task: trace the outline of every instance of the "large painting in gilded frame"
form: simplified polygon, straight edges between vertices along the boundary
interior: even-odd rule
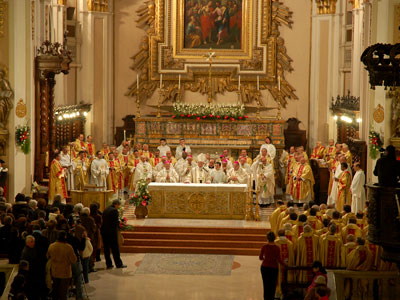
[[[289,99],[297,99],[294,89],[285,78],[285,74],[292,70],[290,58],[286,51],[283,39],[280,35],[279,28],[282,24],[291,27],[292,12],[279,0],[208,0],[147,0],[143,6],[138,9],[138,24],[146,33],[141,42],[140,49],[133,57],[132,69],[139,73],[139,85],[135,80],[128,89],[126,95],[136,97],[138,89],[141,103],[151,96],[159,86],[161,74],[163,75],[163,91],[161,95],[165,104],[181,100],[180,96],[185,90],[207,94],[211,88],[213,93],[220,93],[238,91],[245,105],[254,102],[260,103],[261,90],[268,90],[274,99],[284,107]],[[209,63],[204,58],[211,49],[215,54],[212,66],[213,82],[210,88],[208,77]],[[202,16],[206,16],[213,21],[208,28],[202,24]],[[214,21],[222,19],[222,24]],[[259,86],[259,90],[254,87]]]
[[[184,0],[184,48],[207,49],[241,49],[242,17],[243,6],[244,4],[242,0]]]

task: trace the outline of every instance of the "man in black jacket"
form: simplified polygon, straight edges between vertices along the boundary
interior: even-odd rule
[[[112,252],[114,262],[117,268],[126,268],[127,266],[123,264],[120,257],[120,253],[118,241],[118,232],[120,223],[118,210],[120,206],[120,200],[113,200],[112,205],[105,209],[103,213],[103,221],[101,229],[101,234],[103,239],[104,253],[107,269],[113,268],[113,267],[110,255],[110,249]]]
[[[396,160],[395,147],[390,145],[386,148],[386,152],[384,156],[378,159],[374,171],[374,175],[378,177],[378,182],[380,186],[395,187],[399,187],[400,173],[400,162]]]

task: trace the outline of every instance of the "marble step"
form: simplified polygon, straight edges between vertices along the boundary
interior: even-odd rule
[[[170,247],[193,248],[217,248],[236,249],[240,248],[247,249],[259,249],[267,242],[263,241],[259,242],[251,241],[238,241],[204,240],[172,240],[152,239],[148,240],[140,239],[124,239],[124,246],[141,246],[145,247],[149,246],[154,247],[154,246],[161,247]]]
[[[258,256],[260,252],[260,249],[238,248],[221,248],[199,247],[194,248],[192,247],[175,247],[153,246],[122,246],[120,249],[122,253],[168,253],[191,254],[209,254],[232,255],[237,255]]]
[[[191,233],[217,233],[226,234],[224,233],[231,234],[253,234],[266,235],[269,230],[270,229],[264,228],[229,227],[189,227],[177,226],[173,227],[167,226],[135,226],[133,232],[168,232]],[[131,232],[123,232],[124,235]]]
[[[197,233],[189,232],[191,233],[179,232],[137,232],[124,232],[123,235],[125,239],[152,239],[175,240],[213,240],[236,241],[249,241],[265,242],[266,238],[265,233],[259,234],[243,234],[221,233]]]

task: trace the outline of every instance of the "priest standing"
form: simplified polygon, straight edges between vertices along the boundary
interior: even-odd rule
[[[274,193],[275,185],[274,170],[272,164],[268,163],[266,157],[263,156],[257,166],[256,171],[256,190],[260,193],[258,201],[260,205],[265,206],[274,203]]]
[[[204,166],[204,161],[200,160],[198,161],[198,165],[192,168],[192,183],[209,183],[211,182],[211,178],[210,173]]]
[[[107,186],[107,182],[106,180],[109,173],[109,171],[108,166],[106,161],[103,157],[103,155],[101,151],[97,151],[96,153],[96,157],[93,161],[91,165],[91,179],[92,183],[99,187],[103,188],[105,190]]]
[[[150,182],[152,177],[152,168],[149,162],[146,161],[146,156],[142,155],[141,155],[139,164],[137,165],[134,172],[133,181],[130,188],[133,192],[136,188],[136,184],[139,180],[144,179]]]
[[[304,203],[312,200],[314,183],[315,183],[311,167],[307,162],[306,164],[306,159],[303,155],[300,159],[300,164],[297,169],[293,174],[293,197],[296,202]]]
[[[55,154],[55,157],[51,163],[50,173],[49,188],[48,200],[49,204],[52,204],[55,195],[61,195],[62,199],[65,204],[65,198],[67,198],[68,197],[67,190],[65,182],[65,171],[60,162],[61,158],[61,154],[59,152]]]
[[[365,176],[364,172],[361,168],[359,162],[355,162],[353,166],[355,171],[355,174],[353,179],[351,185],[350,191],[352,195],[352,202],[351,204],[352,208],[351,207],[352,212],[357,213],[362,213],[365,207],[365,205],[366,199],[364,186],[365,182]]]
[[[72,162],[70,154],[68,152],[68,147],[66,146],[64,146],[61,153],[61,158],[60,162],[62,167],[65,169],[66,175],[66,180],[67,190],[69,191],[73,189],[74,189],[75,184],[74,182],[74,178],[72,170],[73,168],[73,162]]]

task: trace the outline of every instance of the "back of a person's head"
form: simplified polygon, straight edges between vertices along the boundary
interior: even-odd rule
[[[15,202],[24,202],[25,200],[25,195],[21,193],[18,193],[15,197]]]
[[[349,205],[345,205],[344,204],[343,209],[346,213],[350,213],[351,211],[351,206]]]
[[[58,206],[62,201],[62,196],[60,194],[56,194],[53,199],[53,205],[52,203],[53,208],[54,206]]]
[[[33,199],[31,199],[28,204],[30,208],[34,209],[35,208],[37,207],[37,201]]]
[[[316,216],[317,212],[318,211],[314,208],[311,208],[309,212],[310,216]]]
[[[295,207],[289,207],[287,210],[289,215],[296,212],[296,211]]]
[[[283,229],[279,229],[277,233],[279,237],[285,236],[285,230]]]
[[[92,215],[96,215],[98,210],[98,207],[96,203],[91,203],[90,206],[90,214]]]
[[[63,211],[64,216],[68,217],[72,212],[73,214],[74,209],[74,205],[69,203],[67,204],[66,205],[64,209],[64,213]]]
[[[291,223],[286,223],[283,225],[283,229],[286,231],[287,230],[292,230],[292,226],[293,227]]]
[[[306,211],[310,208],[309,204],[307,203],[306,202],[303,206],[303,210]]]
[[[388,159],[396,160],[396,150],[394,146],[390,145],[386,148],[387,156]]]
[[[295,221],[297,220],[298,216],[295,212],[291,213],[289,216],[290,220]]]
[[[303,228],[304,233],[308,233],[312,232],[312,227],[309,225],[305,225]]]
[[[337,220],[338,219],[340,218],[340,212],[336,211],[334,211],[332,215],[333,219]]]
[[[57,207],[53,207],[50,209],[50,213],[58,213],[59,212],[59,208]]]
[[[355,240],[355,235],[351,234],[348,234],[346,238],[346,242],[354,242]]]
[[[357,237],[356,242],[358,245],[365,245],[365,240],[361,237]]]
[[[348,220],[348,224],[356,224],[357,222],[355,218],[349,218]]]
[[[284,203],[282,200],[278,200],[277,203],[277,205],[281,206],[285,204]]]
[[[51,220],[46,223],[46,227],[50,230],[52,230],[56,227],[57,223],[55,220]]]
[[[356,216],[357,219],[363,219],[364,215],[363,213],[357,213]]]
[[[307,221],[307,216],[303,214],[301,214],[300,216],[299,214],[298,220],[299,222],[303,222],[303,223]]]
[[[39,220],[40,218],[45,219],[46,217],[46,212],[42,210],[41,210],[37,212]]]
[[[334,223],[332,223],[329,227],[329,231],[331,235],[334,235],[336,233],[337,229],[337,225]]]
[[[46,207],[47,203],[45,199],[40,198],[36,201],[38,202],[37,205],[39,209],[44,210]]]
[[[28,270],[29,268],[29,262],[26,260],[20,260],[18,268],[19,271],[24,270]]]
[[[13,218],[10,216],[5,216],[4,219],[4,225],[11,225],[13,222]]]
[[[82,215],[89,215],[90,213],[90,208],[88,207],[84,207],[83,209],[82,207],[81,214]]]
[[[112,206],[120,205],[121,204],[120,200],[116,199],[112,201]]]
[[[293,207],[294,206],[294,202],[292,201],[288,201],[287,203],[287,207]]]
[[[315,202],[311,200],[308,202],[308,206],[311,207],[315,205]]]
[[[58,232],[57,240],[61,242],[66,242],[67,240],[67,235],[66,231],[62,230]]]
[[[276,237],[274,232],[273,231],[269,231],[267,234],[267,241],[270,242],[274,242]]]
[[[81,213],[83,207],[82,203],[77,203],[76,205],[75,203],[74,209],[73,209],[75,213]]]
[[[32,227],[32,230],[35,231],[40,231],[41,229],[40,225],[36,224],[35,223]]]
[[[324,227],[328,227],[330,223],[330,220],[326,218],[327,219],[323,219],[322,224],[323,222]]]

